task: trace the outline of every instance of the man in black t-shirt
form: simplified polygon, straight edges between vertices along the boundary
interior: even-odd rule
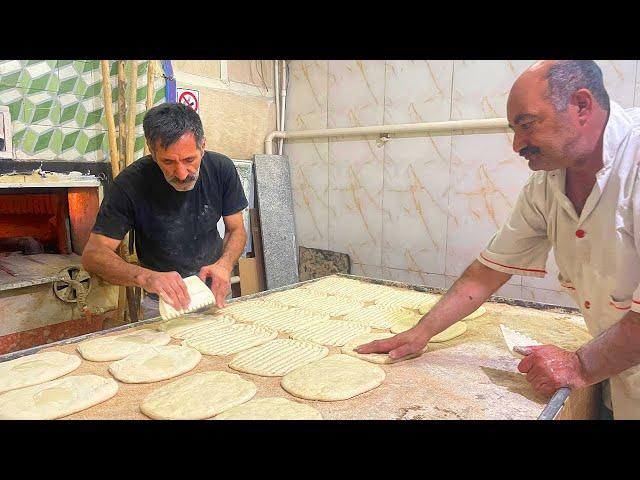
[[[144,117],[143,128],[151,154],[141,158],[123,170],[115,179],[101,207],[82,257],[82,264],[86,270],[96,274],[113,284],[142,287],[146,292],[158,295],[177,309],[185,309],[191,300],[182,277],[197,275],[204,281],[211,279],[211,288],[218,306],[225,306],[224,299],[230,288],[230,272],[243,251],[246,241],[242,212],[248,205],[235,165],[228,157],[214,152],[206,151],[203,127],[198,114],[186,106],[178,103],[166,103],[150,109]],[[125,235],[130,230],[135,230],[135,243],[140,266],[127,263],[114,252]],[[216,226],[221,216],[225,225],[224,242],[220,236]]]

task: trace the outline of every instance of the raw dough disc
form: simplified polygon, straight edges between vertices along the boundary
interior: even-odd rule
[[[324,299],[328,298],[326,294],[306,289],[297,288],[273,293],[265,297],[266,299],[276,301],[289,306],[302,306],[307,307],[307,304]]]
[[[422,292],[407,290],[391,290],[377,298],[375,302],[377,304],[389,307],[401,307],[418,310],[422,307],[426,309],[426,305],[430,305],[438,298],[434,295]]]
[[[141,412],[153,419],[162,419],[195,420],[209,418],[232,407],[239,405],[251,399],[257,391],[257,387],[251,382],[243,379],[238,375],[221,371],[209,371],[191,375],[175,381],[156,390],[145,397],[140,407]]]
[[[283,377],[280,385],[288,392],[297,397],[311,400],[334,401],[347,399],[378,387],[385,378],[385,372],[379,366],[342,354],[336,354],[327,357],[294,370]]]
[[[43,352],[21,357],[16,359],[0,363],[0,393],[16,389],[30,386],[46,382],[55,379],[73,371],[81,365],[81,359],[77,356],[55,351],[53,352]]]
[[[226,316],[219,316],[217,321],[212,321],[208,320],[191,326],[185,326],[177,329],[177,332],[172,335],[175,338],[184,340],[185,339],[201,335],[217,329],[226,327],[236,322],[233,318]]]
[[[185,373],[193,369],[201,361],[201,354],[195,349],[183,346],[171,345],[150,347],[130,355],[119,361],[112,363],[109,367],[109,371],[116,379],[126,383],[150,383],[165,380]]]
[[[413,320],[418,321],[421,317],[413,312],[405,309],[397,308],[389,308],[379,305],[372,305],[352,312],[344,317],[344,321],[352,321],[360,324],[367,325],[373,328],[384,329],[388,329],[398,321],[404,320],[408,321]]]
[[[304,304],[298,305],[312,311],[316,311],[333,316],[342,316],[364,307],[363,303],[356,300],[350,299],[343,297],[332,296],[323,298],[307,300]]]
[[[364,360],[374,363],[383,364],[389,364],[411,359],[419,356],[428,349],[424,348],[421,352],[405,356],[398,359],[391,359],[387,353],[379,353],[361,354],[355,351],[354,349],[359,346],[374,341],[394,337],[394,334],[383,332],[371,333],[364,334],[350,341],[341,348],[342,353]]]
[[[289,308],[288,306],[282,304],[276,305],[273,303],[260,302],[259,304],[241,309],[239,308],[227,314],[239,322],[246,323],[252,323],[259,319],[267,318],[275,314],[287,312]]]
[[[370,327],[352,322],[337,320],[329,320],[315,323],[299,331],[292,333],[291,337],[295,339],[309,341],[325,345],[336,346],[341,346],[357,336],[371,331]]]
[[[0,395],[0,419],[40,419],[44,420],[60,418],[89,408],[110,399],[117,393],[118,385],[115,380],[95,375],[77,375],[51,381],[41,384],[19,389]]]
[[[202,353],[208,355],[230,355],[267,342],[277,337],[278,333],[277,331],[256,325],[250,324],[234,324],[229,326],[214,330],[206,334],[188,338],[183,341],[182,345],[193,347]]]
[[[275,339],[262,345],[241,352],[229,363],[229,367],[242,372],[264,376],[282,376],[297,368],[325,357],[329,351],[326,347],[310,342],[288,339]]]
[[[167,333],[157,331],[150,329],[142,329],[122,335],[116,335],[91,339],[79,343],[76,350],[87,360],[98,362],[111,361],[119,360],[127,356],[150,346],[157,346],[166,345],[170,342],[171,338]]]
[[[270,316],[258,319],[253,324],[260,325],[280,332],[289,333],[301,330],[308,326],[322,321],[326,321],[330,319],[329,315],[297,308],[293,308],[285,312],[279,312],[275,313]]]
[[[279,397],[255,399],[242,405],[234,407],[216,416],[213,420],[322,420],[322,416],[320,412],[311,406]]]
[[[262,312],[272,312],[285,311],[289,308],[281,303],[261,299],[267,297],[262,297],[259,299],[244,301],[238,301],[228,305],[220,309],[215,310],[215,314],[227,315],[232,317],[239,321],[237,315],[244,317],[251,316],[251,314],[259,314]],[[253,320],[245,320],[249,322]]]
[[[445,342],[452,339],[462,335],[467,331],[467,325],[464,321],[460,321],[455,323],[443,331],[436,335],[432,337],[429,341],[429,343],[436,343]]]
[[[485,314],[486,313],[486,309],[484,306],[480,306],[480,307],[466,317],[461,320],[471,320],[479,317]]]
[[[199,315],[186,315],[160,323],[156,327],[158,330],[163,331],[172,337],[182,339],[192,328],[207,324],[222,326],[230,325],[236,321],[232,318],[224,315]]]

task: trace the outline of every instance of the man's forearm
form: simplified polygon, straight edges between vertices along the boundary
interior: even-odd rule
[[[429,338],[445,329],[457,321],[465,317],[474,311],[505,283],[510,279],[511,275],[491,269],[475,260],[452,286],[435,306],[421,319],[420,323]]]
[[[230,272],[232,271],[235,264],[243,252],[246,242],[247,235],[243,227],[230,232],[228,231],[225,232],[225,237],[223,241],[223,251],[221,256],[216,263],[225,267]]]
[[[583,370],[582,374],[588,385],[597,383],[640,363],[640,314],[630,311],[618,322],[610,327],[593,340],[583,346],[576,352]]]
[[[82,260],[83,267],[88,271],[98,275],[106,281],[115,285],[130,286],[141,286],[142,282],[141,277],[151,271],[142,267],[128,263],[119,256],[116,252],[106,249],[94,249],[88,252],[85,251]]]

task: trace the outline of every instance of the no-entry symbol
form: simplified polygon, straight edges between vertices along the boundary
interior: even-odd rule
[[[197,90],[177,88],[177,98],[179,103],[186,105],[194,110],[198,113],[200,113],[199,108],[199,93]]]

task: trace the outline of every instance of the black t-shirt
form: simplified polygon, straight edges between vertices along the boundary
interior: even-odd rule
[[[92,232],[120,240],[130,230],[134,229],[137,255],[142,266],[155,271],[177,271],[184,277],[197,274],[202,266],[211,264],[221,257],[223,243],[216,226],[221,216],[228,216],[243,210],[249,205],[234,163],[227,157],[218,153],[206,151],[202,160],[198,179],[193,189],[185,192],[176,191],[165,179],[159,167],[149,155],[141,158],[126,168],[115,178],[108,195],[102,203]]]

